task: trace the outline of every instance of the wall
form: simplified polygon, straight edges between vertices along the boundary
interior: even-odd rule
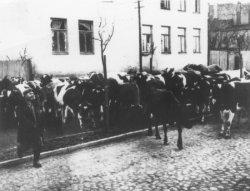
[[[156,1],[148,0],[144,0],[141,6],[146,5],[142,10],[142,24],[146,24],[153,25],[153,30],[155,46],[157,47],[155,54],[154,61],[154,66],[158,67],[161,69],[168,67],[180,68],[184,66],[189,63],[199,64],[203,64],[207,65],[207,28],[208,10],[208,6],[207,1],[201,0],[201,14],[194,13],[195,3],[194,5],[195,0],[187,0],[187,8],[186,12],[182,12],[178,11],[179,7],[179,0],[171,0],[171,10],[164,10],[160,9],[160,3],[156,3]],[[161,25],[171,26],[171,54],[161,54]],[[178,54],[179,50],[178,27],[187,27],[186,35],[187,33],[187,54]],[[193,35],[193,28],[201,28],[201,54],[197,54],[193,53],[194,44]]]
[[[111,42],[107,50],[107,57],[108,71],[118,71],[123,70],[129,66],[138,66],[138,22],[136,4],[133,0],[126,1],[122,0],[114,0],[114,3],[106,3],[101,0],[74,0],[74,4],[69,0],[35,0],[1,0],[0,5],[0,37],[0,59],[6,59],[7,54],[10,59],[17,59],[20,53],[26,48],[29,55],[32,59],[38,73],[66,74],[73,73],[80,74],[95,70],[102,71],[99,42],[95,40],[95,54],[91,55],[80,55],[79,48],[78,19],[94,20],[94,31],[95,37],[98,37],[98,26],[100,17],[106,18],[109,27],[113,22],[115,26],[115,32]],[[188,63],[207,64],[207,4],[205,0],[201,0],[202,6],[201,14],[193,14],[194,4],[187,0],[187,12],[178,12],[178,5],[177,1],[172,0],[170,11],[160,10],[160,0],[146,0],[141,4],[145,7],[142,10],[142,24],[152,24],[154,38],[157,48],[154,61],[154,66],[159,68],[172,67],[179,68]],[[52,44],[50,24],[50,17],[67,18],[68,29],[69,55],[52,55],[51,44]],[[172,29],[172,55],[162,55],[160,52],[160,29],[161,25],[170,25]],[[177,44],[177,27],[187,27],[187,54],[179,55]],[[193,54],[193,38],[192,31],[193,27],[201,28],[201,39],[202,54]],[[149,63],[147,58],[144,59],[144,65]]]
[[[237,11],[239,11],[241,12],[240,17],[240,24],[248,24],[249,22],[249,15],[250,5],[249,3],[241,4],[237,4],[237,2],[234,3],[236,4],[230,3],[221,4],[215,5],[210,5],[210,10],[209,15],[211,15],[211,17],[220,19],[221,20],[228,20],[233,19],[235,24],[237,24]],[[241,11],[239,7],[239,6],[241,6]]]

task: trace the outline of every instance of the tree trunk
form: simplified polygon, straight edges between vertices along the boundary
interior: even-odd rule
[[[103,55],[103,52],[102,54],[103,70],[105,82],[105,88],[104,86],[105,96],[104,110],[105,120],[105,131],[108,132],[109,128],[109,104],[108,91],[107,70],[106,59],[106,55]]]
[[[154,71],[153,70],[153,55],[151,55],[150,62],[150,72]]]
[[[244,77],[243,76],[243,61],[241,52],[239,50],[240,62],[240,78]]]

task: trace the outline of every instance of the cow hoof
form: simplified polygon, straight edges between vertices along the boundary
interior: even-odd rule
[[[162,138],[160,136],[156,136],[156,139],[159,140]]]
[[[225,139],[231,139],[231,135],[225,135]]]
[[[152,131],[148,131],[148,135],[147,133],[148,136],[153,136],[153,132]]]
[[[182,145],[178,145],[178,148],[179,150],[183,150],[183,146]]]
[[[168,141],[164,141],[164,145],[166,145],[167,146],[171,144],[168,142]]]
[[[218,136],[220,139],[224,137],[224,133],[222,132],[221,131],[218,135]]]

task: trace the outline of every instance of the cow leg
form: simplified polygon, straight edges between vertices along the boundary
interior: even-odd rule
[[[66,107],[68,106],[64,107],[62,105],[61,110],[62,124],[64,125],[66,122],[66,114],[67,110]]]
[[[58,121],[59,123],[57,127],[57,132],[61,134],[63,133],[63,130],[64,120],[65,122],[64,117],[64,107],[62,106],[60,106],[58,113]]]
[[[152,136],[153,134],[152,127],[151,118],[151,114],[149,113],[145,114],[148,116],[146,116],[148,128],[148,136]]]
[[[98,109],[96,108],[94,108],[91,116],[91,123],[93,128],[96,128],[97,126],[97,122],[99,121],[98,118],[99,112],[98,114]]]
[[[79,113],[77,111],[73,110],[73,116],[74,122],[77,128],[80,127],[81,129],[81,122],[80,121],[82,120],[79,120],[78,115]]]
[[[204,123],[205,123],[205,117],[206,119],[205,115],[206,116],[207,107],[204,103],[201,108],[202,108],[202,115],[201,122]]]
[[[178,135],[177,146],[179,149],[180,150],[184,149],[183,148],[182,135],[182,126],[179,124],[177,124],[178,131]]]
[[[237,120],[236,125],[237,123],[237,128],[240,128],[240,120],[242,116],[243,112],[243,108],[241,107],[237,104],[237,112],[238,116],[237,114]]]
[[[104,108],[102,104],[100,107],[100,122],[103,122],[104,120]]]
[[[68,116],[69,111],[73,112],[72,111],[71,108],[68,106],[66,106],[64,110],[64,123],[66,123],[69,117]]]
[[[197,105],[195,107],[195,113],[198,114],[200,113],[200,107],[201,106]]]
[[[161,139],[158,126],[158,122],[156,122],[155,129],[156,133],[155,131],[155,134],[157,140]]]
[[[163,126],[164,132],[164,145],[169,145],[167,133],[167,126],[164,122]]]
[[[227,130],[226,131],[225,138],[230,138],[231,136],[231,127],[233,119],[234,119],[235,113],[233,113],[230,109],[229,113],[229,117],[228,120],[226,124]]]
[[[77,116],[81,130],[84,126],[83,125],[83,118],[80,114],[79,112],[77,115]]]
[[[221,129],[219,135],[221,138],[224,134],[225,128],[225,122],[226,120],[225,115],[225,111],[220,111],[221,120],[222,122]]]

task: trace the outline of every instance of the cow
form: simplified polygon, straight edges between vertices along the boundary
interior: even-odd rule
[[[209,96],[209,84],[202,76],[199,72],[191,70],[187,71],[179,70],[181,71],[177,71],[174,69],[170,69],[168,68],[163,71],[162,75],[165,81],[165,85],[166,89],[173,92],[173,93],[180,102],[184,105],[188,106],[190,109],[193,108],[193,113],[197,113],[196,115],[200,113],[201,113],[201,120],[204,121],[205,109],[208,104]]]
[[[126,118],[131,119],[136,116],[131,116],[134,111],[136,115],[137,114],[141,113],[141,109],[139,93],[139,88],[137,84],[132,80],[133,75],[122,72],[119,73],[108,73],[107,85],[108,89],[109,104],[110,110],[111,124],[121,125],[125,124],[121,121],[126,120]],[[127,121],[128,122],[131,120]]]
[[[187,121],[186,108],[182,106],[180,102],[173,93],[172,91],[168,91],[165,87],[164,83],[158,79],[152,76],[145,73],[135,75],[134,79],[138,85],[140,90],[140,96],[143,105],[146,110],[147,118],[149,122],[148,127],[148,135],[152,135],[152,129],[151,122],[150,118],[152,117],[155,122],[156,138],[161,139],[158,128],[158,124],[162,123],[164,128],[164,144],[168,145],[167,128],[167,124],[170,125],[176,124],[178,128],[178,137],[177,146],[180,150],[183,149],[182,136],[182,126],[191,127],[187,125],[190,123]]]
[[[206,75],[218,73],[222,71],[222,70],[219,66],[214,64],[207,66],[200,64],[199,65],[193,64],[189,64],[187,65],[182,69],[186,71],[190,70],[199,71],[202,75]]]
[[[104,90],[102,86],[96,80],[95,82],[90,79],[86,79],[84,80],[77,78],[69,83],[68,82],[61,84],[57,85],[54,89],[54,97],[56,102],[59,106],[61,114],[63,125],[66,121],[67,117],[67,110],[71,111],[77,123],[82,129],[84,126],[84,121],[87,116],[85,115],[92,113],[92,118],[93,126],[96,126],[96,122],[102,120],[103,116],[102,112],[102,108],[104,100]]]
[[[12,79],[7,76],[0,81],[0,94],[1,100],[0,98],[1,103],[1,107],[0,109],[3,126],[6,128],[15,127],[17,126],[17,119],[15,113],[15,108],[21,99],[19,93],[14,84],[12,80]]]
[[[218,74],[216,79],[214,79],[213,90],[212,89],[214,110],[213,112],[216,114],[219,114],[220,119],[222,123],[219,135],[219,137],[223,137],[227,139],[231,138],[231,130],[232,122],[238,109],[239,105],[242,101],[240,97],[239,91],[237,90],[236,85],[241,80],[238,78],[232,78],[227,74]]]

